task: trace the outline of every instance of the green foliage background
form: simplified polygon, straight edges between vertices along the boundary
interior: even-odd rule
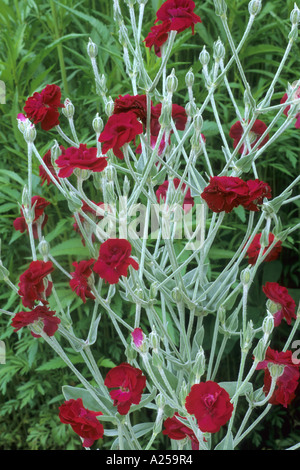
[[[6,84],[6,104],[0,105],[0,229],[2,261],[17,282],[20,274],[28,265],[30,254],[26,236],[14,231],[12,223],[19,213],[18,205],[27,176],[27,159],[26,146],[17,127],[16,115],[21,111],[28,96],[50,83],[61,85],[63,98],[70,97],[76,109],[76,126],[80,131],[83,141],[87,140],[92,130],[91,123],[97,111],[103,115],[101,103],[95,92],[92,69],[86,51],[89,36],[99,47],[99,71],[106,74],[109,93],[114,100],[118,95],[132,92],[123,66],[122,53],[113,21],[112,2],[103,0],[21,1],[0,0],[0,78]],[[6,364],[0,365],[0,450],[27,449],[81,449],[80,440],[68,427],[60,423],[57,415],[59,406],[63,400],[61,385],[77,385],[73,375],[41,340],[32,338],[28,331],[14,334],[6,317],[0,317],[0,339],[5,341],[7,351]],[[267,0],[241,53],[241,61],[255,98],[259,99],[267,89],[283,55],[290,26],[289,15],[294,5],[294,0]],[[202,19],[202,25],[197,24],[194,37],[189,30],[178,37],[168,68],[175,67],[179,85],[175,98],[178,104],[185,105],[187,98],[185,83],[185,74],[191,66],[196,76],[194,91],[196,102],[201,103],[206,95],[198,56],[204,44],[211,54],[213,43],[219,36],[226,46],[227,57],[229,52],[222,26],[215,14],[212,0],[204,0],[195,9]],[[34,193],[42,195],[52,203],[48,210],[49,219],[45,229],[46,239],[55,241],[57,257],[64,256],[65,267],[70,270],[78,252],[82,247],[72,228],[73,221],[59,194],[50,187],[41,188],[37,162],[34,165]],[[262,158],[258,165],[259,177],[270,184],[275,197],[299,174],[299,132],[292,127]],[[298,442],[300,434],[299,394],[287,411],[278,406],[251,435],[245,449],[281,449]],[[280,282],[287,287],[295,300],[299,300],[299,248],[297,238],[293,236],[284,241],[284,249],[279,260],[263,266],[252,289],[250,309],[256,319],[263,311],[265,300],[260,287],[266,279]],[[110,324],[104,317],[95,347],[98,364],[103,373],[115,364],[124,359],[122,347],[113,341],[114,333]],[[212,264],[212,276],[219,271],[223,260],[234,250],[240,231],[244,231],[244,214],[239,212],[238,217],[226,220]],[[272,100],[279,102],[288,83],[300,79],[300,50],[298,44],[293,50],[277,86]],[[245,29],[248,0],[228,0],[228,18],[236,43]],[[70,293],[66,295],[67,285],[62,282],[58,287],[63,295],[65,304],[72,302],[72,311],[81,334],[85,334],[88,327],[89,307]],[[216,172],[223,162],[220,141],[210,113],[204,115],[207,146],[215,150],[214,163]],[[216,95],[217,104],[221,107],[224,130],[227,134],[235,118],[229,99],[221,86]],[[142,34],[147,35],[162,0],[148,0]],[[284,226],[299,222],[299,203],[289,205],[281,215]],[[6,285],[0,284],[0,304],[3,309],[14,309],[18,301],[7,289]],[[55,133],[38,131],[38,147],[42,156],[57,137]],[[231,380],[235,372],[234,349],[227,352],[223,380]],[[154,53],[145,49],[144,54],[149,74],[153,77],[160,62]],[[229,79],[237,97],[242,100],[243,88],[237,70],[232,68]],[[127,310],[117,295],[112,306],[130,322],[133,312]],[[288,333],[287,324],[276,329],[274,344],[280,348]],[[73,352],[73,360],[89,379],[89,373]],[[101,200],[95,188],[91,188],[91,198]],[[169,444],[161,437],[158,445],[164,446]],[[126,7],[121,1],[123,11],[127,16]],[[208,328],[206,342],[210,340]],[[66,124],[62,115],[61,125]],[[102,441],[97,446],[106,446]]]

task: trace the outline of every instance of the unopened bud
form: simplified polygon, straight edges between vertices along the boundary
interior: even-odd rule
[[[291,12],[290,16],[290,20],[293,26],[298,26],[300,21],[300,11],[296,4],[294,4],[294,8]]]
[[[214,47],[214,55],[213,55],[215,60],[219,61],[223,59],[225,55],[225,48],[223,44],[219,38],[218,41],[215,42]]]
[[[191,68],[187,73],[185,77],[186,86],[189,88],[193,86],[194,82],[194,74]]]
[[[264,360],[265,358],[266,351],[269,345],[269,342],[265,343],[267,342],[263,339],[265,338],[261,338],[253,351],[253,355],[255,358],[256,362],[260,362]]]
[[[114,106],[115,106],[114,102],[110,96],[105,106],[105,111],[108,117],[109,117],[113,114],[114,110]]]
[[[75,193],[71,191],[69,194],[68,205],[69,209],[72,213],[77,212],[81,209],[82,205],[82,203],[81,199],[79,199]]]
[[[227,5],[225,1],[226,0],[214,0],[216,15],[218,16],[222,16],[226,14],[227,9]]]
[[[125,175],[123,183],[123,195],[126,196],[129,194],[130,188],[130,181],[126,175]]]
[[[201,114],[199,113],[197,113],[194,117],[193,121],[194,123],[194,127],[197,132],[200,132],[202,128],[203,124],[203,119]]]
[[[185,381],[183,380],[180,388],[179,395],[179,399],[182,405],[185,406],[186,398],[189,392],[189,389]]]
[[[94,131],[98,134],[100,134],[102,132],[104,125],[102,118],[100,117],[98,113],[97,113],[96,117],[93,119],[92,124]]]
[[[204,46],[199,56],[199,60],[202,65],[202,66],[206,66],[209,63],[210,59],[210,54],[206,51],[206,47]]]
[[[22,207],[26,208],[30,208],[31,206],[31,201],[29,195],[28,189],[26,185],[25,185],[23,189],[22,196]]]
[[[49,253],[50,249],[49,243],[43,238],[42,239],[39,244],[38,247],[40,253],[43,257],[47,257]]]
[[[36,130],[34,125],[32,124],[29,125],[25,127],[27,128],[24,131],[24,138],[27,143],[33,143],[36,137]]]
[[[266,317],[264,318],[262,326],[263,333],[269,336],[272,332],[274,328],[274,318],[271,312],[269,310],[268,313]]]
[[[185,107],[186,114],[188,115],[188,116],[193,118],[196,114],[198,110],[198,109],[196,105],[194,98],[193,100],[188,102]]]
[[[225,324],[226,318],[226,309],[222,306],[220,306],[218,310],[218,314],[219,320],[221,325]]]
[[[252,15],[256,15],[260,12],[262,5],[262,4],[261,0],[251,0],[248,5],[248,10],[251,16]]]
[[[178,80],[175,74],[175,69],[173,68],[171,73],[166,79],[166,89],[168,93],[175,93],[176,90],[178,85]]]
[[[159,338],[154,328],[149,335],[149,345],[153,350],[157,351],[159,346]]]
[[[115,181],[114,180],[116,176],[116,171],[113,165],[109,164],[108,164],[104,171],[104,172],[107,182],[111,181]]]
[[[73,118],[75,110],[75,108],[70,99],[67,98],[64,102],[64,108],[62,108],[62,113],[69,119]]]
[[[194,374],[196,383],[198,383],[199,382],[202,375],[204,374],[205,370],[205,356],[203,348],[201,346],[195,357],[195,362],[192,371]]]
[[[162,127],[169,127],[171,122],[172,110],[172,104],[167,100],[165,100],[162,104],[161,114],[159,118],[159,122]]]
[[[243,285],[248,285],[251,279],[251,273],[249,269],[247,268],[241,272],[240,278]]]
[[[247,352],[251,346],[254,333],[253,330],[253,322],[250,320],[247,325],[245,332],[241,339],[241,348],[243,352]]]
[[[89,38],[89,42],[87,46],[87,52],[90,58],[96,58],[98,53],[98,48],[96,44],[90,39]]]
[[[177,287],[175,287],[172,291],[171,293],[172,297],[175,302],[180,302],[182,301],[182,297],[181,290]]]

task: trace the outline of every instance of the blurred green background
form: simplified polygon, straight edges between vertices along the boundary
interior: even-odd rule
[[[6,103],[0,105],[0,227],[2,262],[11,273],[11,280],[16,283],[20,274],[30,260],[30,251],[27,237],[13,230],[13,221],[19,214],[19,204],[27,173],[27,155],[25,142],[17,127],[16,115],[21,112],[27,97],[51,83],[61,86],[63,99],[70,98],[76,107],[75,123],[83,141],[89,138],[92,131],[91,122],[97,112],[105,118],[100,98],[96,95],[92,69],[85,48],[90,37],[99,47],[98,63],[100,72],[106,75],[109,94],[114,99],[120,94],[131,93],[131,87],[122,62],[122,52],[113,20],[112,1],[91,1],[10,1],[0,0],[0,79],[6,84]],[[33,339],[27,330],[15,335],[7,317],[0,316],[0,339],[6,343],[6,364],[0,364],[0,450],[29,449],[82,449],[80,441],[73,431],[59,422],[57,409],[63,400],[60,387],[65,384],[76,385],[75,377],[41,340]],[[290,28],[289,15],[294,5],[294,0],[274,0],[263,2],[264,6],[240,55],[241,61],[255,98],[259,99],[267,89],[284,53]],[[214,12],[213,1],[202,0],[194,11],[202,17],[202,24],[196,25],[194,37],[189,30],[178,36],[167,70],[174,68],[180,83],[174,100],[183,106],[188,102],[184,76],[191,66],[196,76],[194,88],[196,103],[201,104],[206,96],[198,55],[205,44],[211,55],[213,43],[220,37],[226,46],[226,58],[230,51],[219,19]],[[52,186],[41,188],[37,161],[34,162],[33,193],[41,195],[51,202],[47,212],[49,219],[45,228],[45,235],[55,249],[59,262],[62,258],[66,270],[71,270],[80,246],[72,227],[73,220],[60,195]],[[299,174],[299,131],[292,127],[261,158],[258,165],[259,177],[269,183],[275,197]],[[250,436],[244,449],[282,449],[299,441],[300,431],[299,394],[289,408],[276,407]],[[295,233],[284,242],[284,248],[279,260],[265,265],[259,272],[257,282],[252,288],[250,311],[256,316],[263,312],[265,299],[260,290],[263,280],[275,280],[286,286],[295,299],[299,301],[299,242]],[[99,367],[103,372],[124,358],[122,347],[112,340],[114,333],[108,320],[103,318],[95,352]],[[228,218],[219,238],[211,268],[216,274],[220,268],[219,250],[231,257],[241,233],[245,230],[244,214]],[[272,103],[277,104],[284,93],[288,83],[300,79],[300,51],[298,43],[293,49],[275,90]],[[248,17],[248,0],[228,0],[228,19],[236,44],[242,36]],[[66,305],[71,302],[73,315],[77,320],[79,334],[84,336],[88,327],[90,304],[83,305],[71,292],[66,295],[67,284],[63,281],[58,286]],[[204,116],[207,148],[213,152],[213,165],[216,170],[222,167],[221,141],[208,108]],[[233,109],[223,86],[215,93],[226,135],[235,120]],[[142,33],[144,38],[148,33],[162,0],[149,0],[146,7]],[[280,214],[284,227],[298,222],[300,206],[296,203],[286,206]],[[58,137],[53,130],[47,133],[39,130],[36,144],[42,156]],[[16,309],[17,299],[2,282],[0,286],[1,309]],[[243,87],[237,70],[234,66],[227,76],[237,99],[242,104]],[[161,60],[142,46],[149,75],[154,75]],[[236,373],[234,354],[227,353],[222,380],[232,380],[232,374]],[[285,323],[276,330],[273,347],[281,348],[290,330]],[[125,314],[120,298],[116,295],[113,307],[130,322],[134,312],[127,308]],[[72,353],[73,360],[89,378],[89,373],[80,362],[80,357]],[[157,442],[161,449],[170,444],[162,435]],[[90,196],[97,202],[102,198],[92,186]],[[126,3],[121,1],[124,16],[128,17]],[[63,115],[61,119],[62,129],[67,124]],[[105,446],[105,442],[100,441],[97,446]],[[129,20],[127,25],[130,34],[131,28]]]

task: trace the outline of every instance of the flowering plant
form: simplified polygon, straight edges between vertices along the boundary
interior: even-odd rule
[[[32,260],[14,285],[8,270],[1,264],[1,278],[18,296],[17,312],[0,311],[11,316],[11,325],[16,332],[27,326],[35,339],[42,338],[75,374],[79,386],[62,385],[64,400],[57,409],[60,421],[73,429],[85,448],[100,446],[99,439],[112,449],[147,450],[155,448],[159,436],[168,436],[171,449],[235,450],[274,405],[286,407],[294,400],[299,381],[299,361],[289,349],[300,322],[299,308],[285,287],[268,279],[262,290],[266,297],[265,310],[255,322],[248,309],[251,287],[261,265],[276,260],[283,249],[283,241],[300,226],[283,227],[279,216],[281,208],[300,197],[292,195],[299,177],[277,196],[273,188],[259,177],[259,159],[299,116],[298,83],[284,89],[282,102],[271,105],[274,89],[297,35],[300,11],[296,6],[292,13],[289,40],[282,62],[261,102],[256,104],[238,56],[260,11],[261,0],[250,0],[249,21],[240,43],[235,47],[227,21],[225,0],[215,0],[215,13],[219,16],[228,40],[232,58],[225,62],[225,45],[219,39],[214,43],[213,64],[209,67],[210,55],[204,46],[199,58],[207,94],[203,103],[196,104],[193,93],[195,76],[191,69],[186,73],[187,103],[173,102],[178,83],[174,68],[169,75],[167,67],[176,38],[188,29],[194,36],[205,20],[192,0],[166,0],[159,9],[147,36],[142,40],[143,17],[147,0],[127,0],[133,37],[128,32],[118,0],[114,0],[114,13],[126,69],[131,79],[132,89],[113,99],[107,95],[105,76],[100,76],[97,65],[97,45],[90,40],[87,46],[97,89],[103,105],[103,118],[98,114],[91,119],[95,136],[83,143],[74,123],[75,108],[68,96],[62,104],[63,91],[56,85],[48,85],[28,98],[18,119],[18,125],[28,147],[28,180],[21,203],[21,217],[15,218],[14,227],[29,238]],[[48,201],[32,194],[32,158],[38,159],[41,183],[60,193],[75,220],[74,229],[84,249],[83,259],[75,253],[71,265],[57,260],[43,231],[47,218]],[[119,340],[124,350],[124,359],[103,376],[92,350],[101,335],[101,316],[107,314],[115,331],[113,341]],[[227,217],[242,214],[249,218],[244,231],[236,236],[236,250],[228,262],[221,260],[217,272],[212,272],[211,253]],[[62,275],[67,287],[91,310],[89,330],[86,339],[77,336],[77,326],[55,287]],[[209,151],[209,140],[205,133],[205,119],[211,109],[221,140],[224,159],[222,169]],[[221,364],[227,343],[237,338],[239,342],[238,374],[229,381],[223,378]],[[214,92],[222,86],[228,92],[236,117],[226,136]],[[43,131],[57,131],[59,140],[42,157],[35,142],[40,126]],[[227,79],[227,73],[235,63],[245,90],[241,103],[237,104]],[[270,347],[273,332],[284,318],[291,332],[279,352]],[[145,65],[142,45],[158,57],[160,65],[154,78]],[[92,377],[89,381],[68,357],[69,346],[80,354]],[[101,194],[96,204],[89,196],[89,185],[94,185]],[[62,130],[60,113],[67,117],[72,139]],[[121,311],[114,310],[113,299],[118,294],[122,300]],[[142,215],[133,223],[130,219],[138,208]],[[238,412],[241,400],[246,406],[244,417]],[[249,424],[254,409],[263,411]],[[211,342],[207,344],[207,330],[213,326]],[[133,307],[133,315],[126,315],[129,305]],[[267,116],[276,113],[269,124]],[[256,372],[264,369],[264,377]],[[138,422],[140,415],[147,421]],[[257,119],[263,113],[265,121]]]

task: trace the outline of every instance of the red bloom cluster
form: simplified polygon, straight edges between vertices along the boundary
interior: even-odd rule
[[[156,195],[158,203],[161,203],[161,201],[166,201],[167,193],[169,185],[169,181],[165,181],[162,185],[160,185],[156,192]],[[183,203],[183,208],[185,213],[188,213],[194,205],[194,200],[191,195],[190,188],[188,188],[185,195]],[[173,183],[175,190],[177,189],[180,183],[180,179],[177,178],[173,178]],[[185,193],[186,188],[186,184],[184,182],[181,187],[181,193]]]
[[[26,112],[26,117],[33,120],[34,124],[40,123],[43,130],[47,131],[58,125],[59,125],[59,108],[63,108],[64,104],[61,101],[61,91],[59,86],[55,85],[48,85],[39,93],[35,92],[32,97],[28,98],[25,104],[24,109],[25,114]]]
[[[256,120],[253,125],[248,135],[250,140],[250,145],[252,149],[254,146],[267,129],[267,127],[265,123],[259,120]],[[244,133],[242,125],[240,121],[237,121],[230,129],[229,135],[233,140],[233,145],[235,149],[240,141]],[[269,139],[269,135],[267,134],[257,148],[264,146]],[[242,144],[238,152],[242,154],[244,150],[244,144]],[[248,150],[244,153],[247,154]]]
[[[284,372],[276,381],[276,387],[269,403],[274,405],[281,404],[286,408],[295,397],[295,392],[298,386],[300,377],[299,368],[300,362],[293,359],[291,351],[279,352],[268,347],[264,361],[260,362],[257,366],[257,370],[264,369],[265,373],[264,378],[264,386],[263,390],[266,396],[270,389],[272,379],[268,367],[270,363],[284,366]]]
[[[83,438],[83,447],[91,447],[96,440],[103,438],[104,432],[103,426],[96,417],[104,414],[101,412],[96,412],[85,408],[81,398],[75,399],[77,400],[71,399],[64,402],[59,408],[59,417],[61,422],[65,424],[69,424],[72,428],[74,432]]]
[[[72,290],[75,291],[78,296],[80,296],[83,302],[86,303],[86,297],[93,299],[96,297],[92,293],[89,283],[89,279],[92,274],[92,270],[91,267],[96,260],[92,259],[88,261],[83,260],[78,262],[71,263],[75,268],[75,272],[71,272],[72,278],[69,283]]]
[[[261,233],[257,234],[256,234],[247,250],[248,259],[248,263],[252,265],[254,265],[258,257],[261,247],[260,243]],[[267,256],[264,261],[269,262],[277,259],[281,251],[282,247],[282,242],[279,240],[274,246],[270,252]],[[263,254],[264,254],[273,242],[274,240],[274,234],[270,232],[269,237],[269,246],[264,249]]]
[[[97,273],[100,277],[110,284],[114,284],[118,283],[121,276],[128,276],[128,267],[131,265],[136,271],[139,267],[138,263],[130,256],[132,248],[130,242],[125,239],[109,239],[100,245],[99,256],[92,270]]]
[[[213,381],[207,381],[196,384],[191,387],[191,392],[186,398],[185,406],[187,411],[195,416],[200,430],[203,432],[215,433],[219,431],[221,427],[227,423],[231,416],[233,411],[233,406],[230,401],[230,397],[226,390]]]
[[[49,149],[46,153],[43,158],[43,160],[48,169],[55,179],[58,182],[58,178],[52,164],[51,157],[51,149]],[[48,186],[52,181],[51,178],[44,168],[42,164],[39,167],[39,174],[42,180],[41,186],[42,185],[43,185],[46,181]],[[65,153],[65,148],[61,144],[60,149],[63,155],[64,151]]]
[[[263,203],[263,198],[271,198],[271,187],[266,183],[257,179],[245,181],[238,177],[226,176],[216,176],[210,178],[210,183],[204,190],[200,196],[205,200],[212,211],[218,213],[224,211],[227,213],[231,212],[234,208],[241,205],[246,209],[253,211],[259,211],[258,205]]]
[[[42,197],[38,196],[33,196],[31,200],[31,207],[35,206],[34,207],[34,219],[32,225],[33,235],[36,240],[38,237],[37,227],[40,222],[41,228],[43,228],[48,220],[48,216],[44,213],[44,209],[51,203],[47,201]],[[20,209],[21,217],[16,218],[13,223],[15,229],[23,233],[24,233],[26,229],[28,233],[28,227],[25,219],[23,210],[24,206]]]
[[[70,147],[65,150],[59,157],[55,162],[59,168],[61,168],[58,174],[59,178],[65,178],[70,176],[73,172],[75,168],[89,170],[93,172],[102,172],[107,165],[106,157],[97,157],[97,148],[93,147],[88,149],[86,144],[80,144],[79,148],[75,147]]]
[[[12,325],[15,332],[16,332],[22,328],[32,324],[39,321],[43,322],[43,331],[49,336],[53,336],[57,330],[60,322],[59,318],[55,317],[55,311],[51,311],[45,306],[36,306],[32,311],[26,312],[22,311],[17,313],[12,320]],[[37,337],[41,336],[31,331],[32,336]]]
[[[192,34],[194,34],[194,28],[195,24],[201,22],[201,18],[194,13],[195,3],[191,0],[167,0],[162,5],[157,12],[157,17],[155,23],[162,22],[154,25],[145,40],[146,46],[150,48],[154,46],[155,53],[159,56],[161,55],[161,46],[167,41],[169,32],[173,30],[179,33],[191,27],[192,29]]]
[[[296,303],[288,293],[288,289],[284,287],[275,282],[267,282],[263,287],[263,291],[268,298],[273,302],[278,305],[278,310],[274,316],[274,326],[278,326],[281,322],[284,317],[290,326],[292,318],[296,319],[296,315],[295,311],[296,307]]]
[[[44,305],[48,303],[46,299],[51,293],[52,289],[52,283],[46,280],[45,277],[51,273],[54,269],[51,261],[44,262],[44,261],[37,260],[31,262],[29,267],[20,277],[19,288],[18,293],[22,298],[22,302],[24,306],[30,308],[34,308],[34,301],[41,301]]]
[[[191,440],[192,450],[199,450],[199,443],[194,433],[191,429],[180,422],[177,418],[177,416],[182,417],[176,412],[172,418],[167,418],[164,422],[164,426],[165,428],[162,433],[167,436],[171,439],[176,440],[181,440],[187,437]],[[182,418],[185,419],[187,418]]]
[[[109,393],[114,402],[114,406],[117,406],[118,412],[122,415],[127,414],[132,404],[139,404],[140,402],[143,391],[146,385],[146,378],[140,369],[134,367],[127,363],[123,363],[110,370],[106,376],[104,383],[108,388],[116,388]]]
[[[124,159],[124,155],[121,149],[125,144],[130,142],[135,141],[137,135],[141,134],[143,131],[143,125],[138,121],[136,113],[132,111],[129,111],[111,115],[108,120],[99,138],[99,142],[103,142],[102,151],[105,155],[109,149],[112,149],[115,156],[120,159]]]
[[[124,144],[135,141],[137,135],[141,134],[145,130],[147,122],[147,110],[146,95],[133,95],[126,94],[125,96],[119,95],[115,102],[113,114],[108,120],[103,131],[98,140],[103,143],[102,150],[104,155],[109,149],[113,149],[114,155],[123,160],[124,156],[121,148]],[[155,145],[160,129],[159,119],[161,112],[162,104],[160,103],[154,106],[151,100],[150,119],[151,146]],[[178,130],[184,130],[187,120],[186,110],[182,106],[172,103],[172,117]],[[165,146],[165,142],[163,137],[159,150],[162,152]],[[137,154],[141,152],[141,146],[139,145],[136,150]]]
[[[295,127],[295,128],[299,129],[300,127],[300,113],[297,113],[295,117],[296,118]],[[299,99],[300,97],[300,88],[299,86],[292,98],[293,99]],[[286,92],[282,98],[281,97],[280,104],[286,103],[288,96]],[[289,105],[284,109],[283,113],[284,113],[286,117],[288,117],[288,113],[290,109],[291,106]]]

